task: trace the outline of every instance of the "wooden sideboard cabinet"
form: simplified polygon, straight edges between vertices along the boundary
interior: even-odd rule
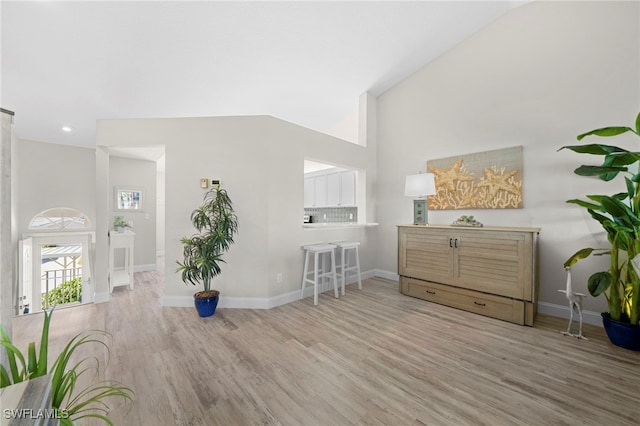
[[[398,227],[398,272],[400,276],[400,290],[403,294],[523,325],[532,326],[536,312],[538,286],[537,239],[540,228],[480,227],[476,228],[441,225],[403,225]]]

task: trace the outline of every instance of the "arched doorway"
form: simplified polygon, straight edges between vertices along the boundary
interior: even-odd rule
[[[18,313],[22,314],[39,311],[54,305],[70,305],[93,302],[94,290],[91,284],[95,232],[87,215],[75,209],[66,207],[59,207],[46,210],[38,214],[31,220],[28,231],[20,242],[19,253],[20,257],[19,268],[20,287],[18,303]]]

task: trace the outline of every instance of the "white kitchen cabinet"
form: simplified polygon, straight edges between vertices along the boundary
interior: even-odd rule
[[[329,207],[334,206],[339,206],[341,198],[340,195],[340,173],[334,173],[326,175],[327,183],[327,201],[326,205]]]
[[[305,177],[304,182],[304,207],[315,207],[315,177]]]
[[[317,176],[305,177],[304,184],[304,207],[327,207],[327,176],[324,175]]]
[[[327,175],[315,176],[315,207],[324,207],[328,206],[327,201]]]
[[[332,207],[355,206],[356,202],[355,195],[355,171],[344,171],[327,175],[327,206]]]
[[[356,206],[355,187],[355,171],[348,170],[336,172],[334,171],[328,173],[310,176],[305,177],[304,186],[304,207],[331,207]]]
[[[341,173],[340,174],[340,206],[356,206],[356,171],[346,171]]]

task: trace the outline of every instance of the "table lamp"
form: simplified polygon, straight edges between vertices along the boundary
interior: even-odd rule
[[[435,179],[434,174],[430,173],[420,173],[418,174],[406,176],[405,185],[405,196],[410,197],[418,197],[414,202],[413,216],[415,225],[428,225],[428,214],[427,201],[426,196],[436,194]]]

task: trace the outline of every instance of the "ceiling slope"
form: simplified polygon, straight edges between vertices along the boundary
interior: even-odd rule
[[[15,128],[19,138],[72,145],[91,146],[95,145],[95,124],[98,119],[248,115],[272,115],[315,130],[326,131],[357,110],[359,95],[367,91],[379,95],[429,62],[502,15],[515,4],[505,1],[324,2],[55,2],[3,2],[0,6],[2,28],[1,75],[1,106],[16,113]],[[74,131],[66,133],[60,130],[63,125],[71,126]]]

